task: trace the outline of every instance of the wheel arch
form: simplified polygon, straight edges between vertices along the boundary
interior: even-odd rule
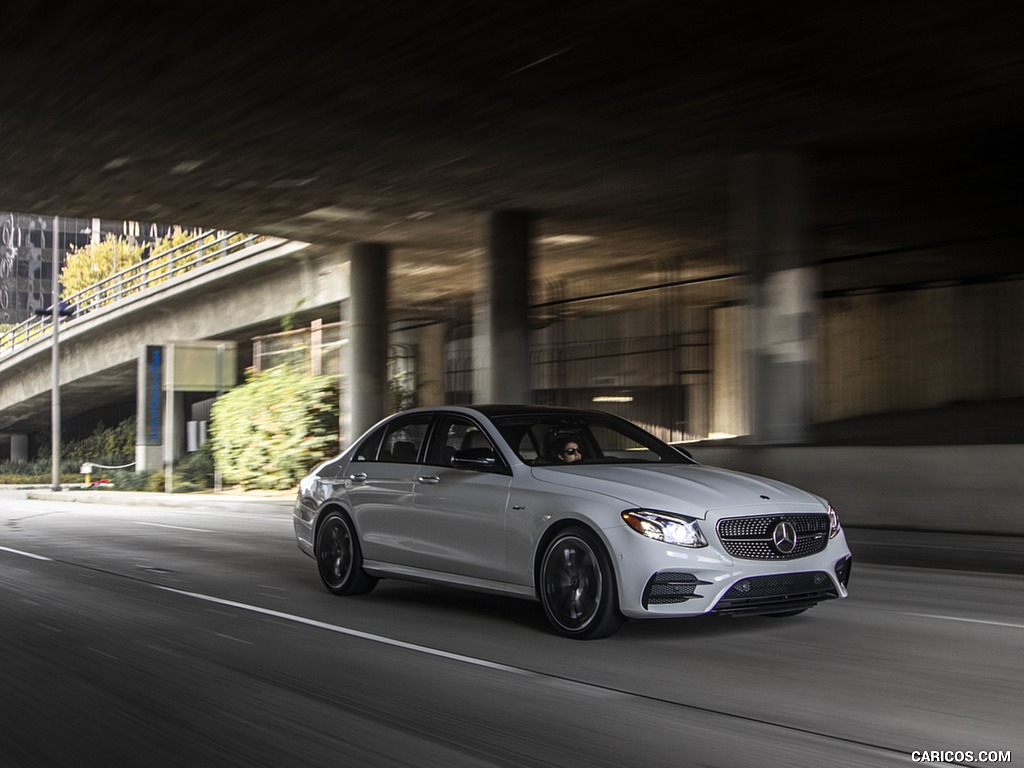
[[[534,594],[538,601],[541,599],[540,590],[540,570],[543,557],[550,543],[560,532],[572,528],[582,528],[588,531],[595,537],[602,547],[614,575],[616,598],[616,605],[620,603],[621,583],[621,574],[606,538],[597,527],[585,518],[567,517],[555,521],[545,530],[539,538],[533,556],[532,569]]]
[[[328,515],[332,512],[340,512],[346,516],[351,523],[358,536],[358,532],[355,521],[351,512],[346,505],[336,499],[332,499],[325,502],[317,511],[312,533],[312,542],[315,548],[323,522]]]

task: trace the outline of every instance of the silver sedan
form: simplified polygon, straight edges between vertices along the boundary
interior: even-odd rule
[[[820,497],[776,481],[706,466],[630,422],[603,412],[538,406],[445,407],[408,410],[381,421],[339,456],[317,466],[301,481],[293,517],[298,547],[316,561],[322,582],[331,593],[349,595],[369,592],[381,578],[415,580],[538,600],[555,632],[577,639],[611,635],[625,619],[692,616],[709,613],[795,615],[823,600],[846,597],[852,559],[835,510]]]

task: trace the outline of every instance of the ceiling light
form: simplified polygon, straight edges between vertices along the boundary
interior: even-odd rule
[[[368,213],[364,211],[338,206],[327,206],[310,211],[302,215],[302,218],[314,219],[324,221],[353,221],[364,220],[368,217]]]
[[[171,174],[186,174],[194,171],[204,164],[202,160],[194,160],[192,161],[184,161],[177,164],[171,169]]]
[[[566,245],[579,245],[589,243],[597,238],[588,235],[570,234],[562,234],[560,235],[550,235],[542,237],[538,241],[540,244],[547,245],[561,246]]]

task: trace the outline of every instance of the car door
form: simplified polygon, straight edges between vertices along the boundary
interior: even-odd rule
[[[510,471],[491,440],[477,423],[466,417],[454,414],[441,414],[435,427],[425,462],[419,468],[414,500],[420,541],[416,561],[424,568],[473,578],[504,582],[506,577],[505,519],[512,477]]]
[[[413,500],[420,459],[425,449],[433,414],[428,412],[392,419],[368,437],[355,453],[347,468],[345,480],[348,487],[348,499],[366,560],[411,566],[414,553],[418,547]]]

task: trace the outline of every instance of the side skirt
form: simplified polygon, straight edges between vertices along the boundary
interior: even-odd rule
[[[532,587],[517,585],[477,578],[376,561],[364,560],[363,569],[366,573],[379,578],[392,578],[431,584],[455,587],[494,594],[523,598],[536,601],[536,594]]]

